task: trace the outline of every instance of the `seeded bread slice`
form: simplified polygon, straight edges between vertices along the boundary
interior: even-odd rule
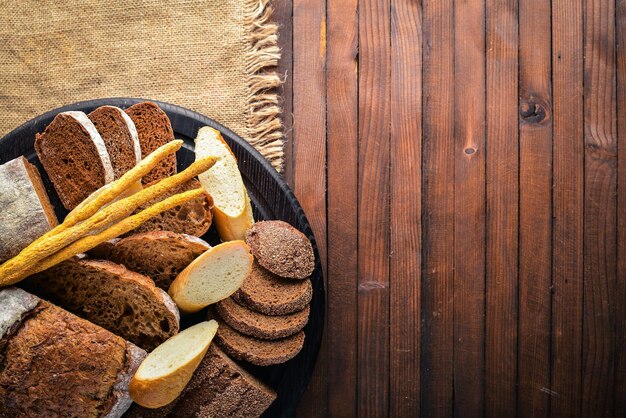
[[[72,209],[99,188],[114,180],[114,173],[105,144],[95,127],[85,113],[77,111],[60,112],[46,128],[43,134],[36,134],[35,149],[63,204],[68,210]]]
[[[303,329],[308,322],[310,310],[308,305],[301,311],[287,315],[271,316],[256,312],[235,302],[231,297],[218,302],[215,306],[216,310],[222,319],[232,328],[246,335],[262,339],[273,340],[288,337]]]
[[[137,129],[142,156],[142,159],[159,147],[175,139],[172,127],[169,118],[159,106],[151,102],[141,102],[130,107],[124,112],[131,118]],[[156,167],[142,179],[142,183],[145,184],[168,177],[176,173],[177,170],[175,153],[167,157]]]
[[[124,338],[149,351],[178,332],[179,326],[179,312],[170,297],[161,289],[157,288],[148,277],[128,270],[123,266],[108,261],[92,260],[81,260],[73,258],[29,278],[22,284],[26,289],[43,298],[58,304],[72,312]]]
[[[141,151],[137,131],[133,122],[130,118],[122,109],[112,106],[101,106],[88,115],[102,138],[109,154],[116,179],[140,162],[141,158]]]
[[[258,312],[268,315],[286,315],[303,310],[310,302],[312,298],[312,285],[310,280],[297,280],[285,279],[275,275],[262,267],[256,262],[255,262],[250,273],[239,290],[231,296],[238,303]]]

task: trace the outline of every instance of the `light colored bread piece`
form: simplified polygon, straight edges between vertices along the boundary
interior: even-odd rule
[[[150,351],[179,331],[179,311],[167,293],[155,286],[151,279],[143,275],[130,271],[123,266],[107,261],[72,258],[27,279],[21,285],[29,291],[63,307],[73,313],[107,329],[146,350]]]
[[[175,400],[181,393],[192,377],[194,372],[205,355],[218,328],[217,321],[205,321],[188,328],[166,341],[149,354],[140,366],[130,382],[129,391],[133,400],[140,405],[149,408],[157,408],[165,406]]]
[[[215,206],[214,208],[215,224],[221,239],[225,241],[245,239],[245,232],[254,222],[250,202],[234,155],[218,131],[209,127],[203,127],[199,131],[195,141],[196,159],[211,155],[221,158],[211,169],[199,175],[199,179],[205,189],[213,198]]]
[[[55,214],[36,167],[32,165],[23,157],[19,157],[0,166],[0,210],[2,214],[0,237],[0,263],[11,258],[19,253],[23,248],[58,224]]]
[[[5,330],[0,339],[0,356],[3,360],[3,366],[0,370],[0,416],[26,416],[121,417],[131,403],[128,391],[128,383],[146,352],[99,327],[20,289],[10,287],[0,290],[0,322]]]
[[[98,189],[114,180],[114,173],[110,158],[104,142],[93,124],[84,112],[74,111],[59,113],[55,118],[46,128],[43,134],[36,134],[35,149],[63,204],[69,211]]]
[[[183,312],[189,313],[196,312],[207,306],[226,298],[233,294],[242,284],[252,267],[253,258],[247,245],[242,241],[230,241],[216,246],[210,249],[197,258],[179,274],[170,287],[168,292],[172,298]]]

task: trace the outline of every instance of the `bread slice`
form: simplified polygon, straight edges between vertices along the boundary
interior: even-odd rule
[[[304,234],[287,223],[282,221],[262,221],[254,224],[246,233],[246,241],[259,264],[263,267],[281,277],[295,279],[303,279],[309,277],[313,272],[315,265],[314,253],[311,243]]]
[[[131,404],[128,388],[130,379],[146,354],[143,350],[99,327],[20,289],[9,287],[0,290],[0,358],[3,366],[0,370],[0,416],[12,417],[25,416],[121,417]]]
[[[138,133],[141,152],[143,158],[159,147],[175,139],[174,134],[169,118],[159,106],[151,102],[141,102],[130,107],[125,111],[134,123]],[[177,167],[176,156],[173,154],[163,160],[160,165],[156,167],[141,180],[144,185],[170,176],[176,173]]]
[[[221,239],[225,241],[245,239],[245,232],[254,221],[252,217],[251,208],[247,194],[235,156],[218,131],[209,127],[201,127],[195,140],[196,159],[208,156],[216,156],[220,158],[216,164],[209,170],[199,175],[199,179],[206,191],[213,197],[215,206],[214,210],[215,224]]]
[[[109,155],[116,179],[140,162],[141,158],[141,150],[136,127],[130,118],[122,109],[112,106],[101,106],[88,114],[89,119],[91,120],[98,131],[104,142]]]
[[[258,312],[268,315],[286,315],[303,310],[310,302],[312,298],[312,285],[310,280],[297,280],[285,279],[275,275],[262,267],[255,261],[251,271],[238,291],[231,296],[236,302]]]
[[[206,353],[213,338],[218,328],[217,322],[212,320],[199,323],[174,336],[159,346],[147,356],[131,380],[129,387],[131,398],[140,405],[149,408],[158,408],[169,404],[179,396],[187,384]]]
[[[85,113],[77,111],[60,112],[46,128],[43,134],[36,134],[35,149],[65,208],[71,210],[96,190],[114,180],[114,173],[105,144],[95,127]]]
[[[251,269],[253,258],[247,245],[242,241],[230,241],[216,246],[210,249],[197,258],[179,274],[170,287],[168,292],[181,310],[187,313],[196,312],[207,306],[226,298],[233,294],[241,285]]]
[[[87,253],[92,257],[109,260],[122,265],[135,272],[143,274],[150,277],[160,289],[167,290],[177,275],[181,272],[195,259],[210,248],[210,245],[203,240],[194,236],[166,231],[152,231],[132,235],[122,239],[115,239],[102,244]]]
[[[235,302],[232,298],[227,298],[218,302],[214,307],[220,316],[229,326],[243,334],[257,338],[270,340],[284,338],[292,335],[303,329],[308,322],[310,310],[308,305],[301,311],[286,315],[275,316],[271,316],[256,312]]]
[[[28,290],[45,299],[49,300],[86,319],[124,338],[149,351],[177,333],[179,328],[179,313],[174,303],[164,291],[156,287],[148,277],[128,270],[123,266],[108,261],[92,260],[81,260],[73,258],[29,278],[22,285]]]
[[[212,220],[213,198],[207,193],[204,197],[192,200],[182,205],[164,212],[146,221],[132,232],[135,233],[159,230],[163,230],[186,234],[201,237],[209,230]],[[136,213],[170,196],[187,191],[201,188],[199,181],[195,179],[191,180],[183,184],[172,189],[162,196],[139,207],[135,212]],[[150,183],[144,187],[148,187],[154,183]]]
[[[2,217],[0,236],[0,263],[12,258],[33,241],[51,229],[58,224],[55,214],[36,167],[30,164],[26,158],[19,157],[0,166],[0,210]]]
[[[232,357],[238,360],[243,360],[258,366],[268,366],[283,363],[293,358],[299,353],[303,346],[305,336],[302,330],[293,335],[282,339],[272,340],[265,340],[242,334],[231,327],[220,317],[216,310],[211,307],[208,314],[208,319],[216,319],[219,323],[219,327],[215,340],[222,350]]]
[[[250,374],[234,362],[215,344],[211,344],[207,353],[195,372],[191,380],[182,393],[175,401],[164,407],[156,409],[148,409],[135,404],[131,407],[125,416],[129,418],[160,418],[164,417],[181,418],[227,417],[240,418],[252,418],[261,416],[276,398],[276,393],[268,386]]]

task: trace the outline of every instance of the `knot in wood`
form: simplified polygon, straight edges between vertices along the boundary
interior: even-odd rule
[[[546,106],[542,103],[535,97],[531,97],[528,99],[522,99],[520,106],[520,115],[523,120],[527,123],[539,124],[546,120],[547,111],[546,110]]]

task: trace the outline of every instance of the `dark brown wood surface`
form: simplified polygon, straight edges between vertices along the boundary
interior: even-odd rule
[[[626,0],[274,0],[275,18],[281,26],[284,115],[287,138],[285,175],[306,211],[317,238],[326,273],[327,323],[316,371],[298,410],[297,416],[500,417],[565,417],[626,416],[626,25]]]

